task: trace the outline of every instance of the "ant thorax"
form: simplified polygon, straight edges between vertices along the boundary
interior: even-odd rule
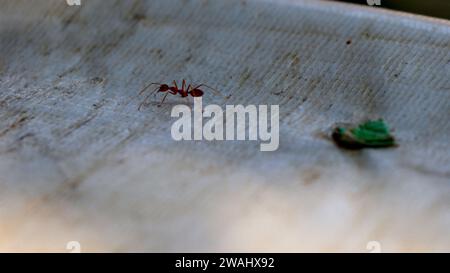
[[[189,94],[188,91],[184,90],[180,90],[178,91],[182,98],[183,97],[188,97]]]

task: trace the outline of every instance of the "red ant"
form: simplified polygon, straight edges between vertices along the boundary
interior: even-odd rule
[[[169,86],[168,84],[152,83],[146,86],[140,91],[139,95],[142,95],[150,86],[155,85],[159,85],[154,91],[147,96],[139,106],[139,111],[151,95],[155,95],[158,93],[166,93],[161,101],[158,105],[159,108],[164,102],[166,98],[169,94],[175,95],[179,94],[182,98],[187,98],[189,95],[193,97],[201,97],[204,95],[204,91],[199,88],[206,87],[210,89],[215,93],[220,95],[219,91],[218,91],[211,87],[205,84],[201,84],[197,86],[192,86],[194,85],[189,84],[185,90],[186,85],[186,81],[184,78],[182,81],[182,85],[181,89],[179,89],[175,80],[173,82],[173,86]]]

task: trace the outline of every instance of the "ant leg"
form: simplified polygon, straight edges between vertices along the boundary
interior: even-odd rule
[[[158,93],[159,89],[159,86],[158,88],[147,96],[146,97],[142,102],[139,107],[138,110],[139,112],[144,104],[145,105],[146,102],[150,97],[151,96],[153,95],[154,96]]]
[[[146,104],[146,102],[151,95],[148,95],[142,102],[139,106],[138,111],[140,111],[142,107]]]
[[[173,83],[175,88],[178,90],[178,87],[176,81],[174,79]]]
[[[190,90],[194,89],[191,87],[193,87],[190,83],[187,88],[187,89],[186,93],[189,94]],[[189,105],[190,102],[188,98],[189,97],[185,97],[186,99],[186,101]]]
[[[163,98],[159,105],[158,106],[158,107],[162,107],[161,106],[164,102],[169,93],[166,93],[166,94]]]
[[[159,86],[158,88],[154,90],[151,94],[153,94],[153,96],[155,96],[160,92],[162,91],[159,90]]]
[[[183,79],[182,82],[182,91],[184,92],[185,91],[186,83],[185,79]],[[186,91],[188,91],[187,89]]]
[[[189,84],[186,90],[186,93],[189,94],[191,88],[192,88],[191,84]],[[189,102],[189,98],[187,97],[185,97],[185,100],[187,104],[191,103]]]

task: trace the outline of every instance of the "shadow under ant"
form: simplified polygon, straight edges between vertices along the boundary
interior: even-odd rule
[[[162,108],[163,105],[165,105],[173,107],[180,104],[184,104],[191,107],[195,106],[193,101],[181,101],[177,100],[179,101],[165,101],[162,105],[160,101],[148,101],[141,103],[141,105],[139,111],[140,111],[144,108],[148,107],[153,106],[160,108]]]

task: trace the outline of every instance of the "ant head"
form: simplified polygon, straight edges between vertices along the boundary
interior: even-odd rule
[[[161,84],[159,88],[160,93],[161,92],[165,92],[169,90],[169,86],[166,84]]]
[[[202,90],[198,89],[194,89],[190,91],[191,96],[194,97],[202,97],[204,93]]]

